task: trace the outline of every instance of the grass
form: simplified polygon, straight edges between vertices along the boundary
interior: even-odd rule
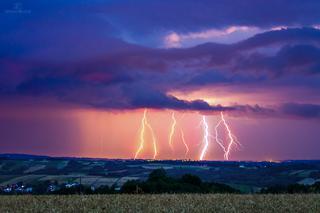
[[[296,194],[294,195],[256,195],[202,194],[180,194],[174,195],[163,194],[159,195],[85,195],[55,196],[51,195],[47,196],[0,196],[0,212],[126,212],[124,213],[133,212],[260,212],[301,212],[305,213],[310,212],[320,212],[320,195],[307,194],[303,195]]]

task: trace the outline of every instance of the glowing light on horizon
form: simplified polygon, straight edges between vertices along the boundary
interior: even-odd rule
[[[208,124],[206,120],[206,117],[204,116],[202,116],[202,123],[201,121],[203,128],[203,143],[204,145],[200,155],[199,160],[203,160],[207,151],[209,144],[209,132],[208,128],[209,130]]]
[[[169,145],[172,151],[173,150],[174,150],[172,143],[173,145],[173,136],[175,132],[176,122],[175,115],[174,117],[174,113],[173,111],[171,116],[172,120],[172,123],[170,132],[169,137]]]
[[[145,137],[145,127],[146,125],[151,133],[153,145],[154,152],[153,159],[155,159],[157,155],[157,147],[155,135],[153,130],[151,126],[148,122],[147,117],[147,109],[145,109],[143,115],[141,122],[140,139],[140,144],[135,154],[134,160],[135,158],[136,160],[138,156],[141,151],[143,150],[145,141],[144,135]]]
[[[185,155],[185,159],[186,158],[189,151],[189,148],[185,140],[184,133],[182,129],[180,129],[181,134],[181,138],[184,145],[186,149]]]
[[[224,117],[223,112],[220,112],[221,119],[217,124],[215,127],[215,140],[218,145],[223,149],[224,154],[224,158],[225,160],[229,160],[229,156],[232,148],[234,145],[239,145],[241,146],[240,142],[238,140],[234,134],[233,136],[231,129],[227,123]],[[218,135],[218,127],[222,124],[223,124],[227,132],[229,140],[229,142],[227,146],[224,146],[222,141],[220,139]]]

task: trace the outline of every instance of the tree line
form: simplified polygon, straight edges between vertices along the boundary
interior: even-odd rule
[[[277,185],[264,188],[260,191],[260,193],[265,194],[292,194],[297,193],[301,194],[310,193],[320,193],[320,182],[317,182],[311,185],[294,184],[286,185],[287,186],[281,185]]]
[[[204,182],[197,175],[186,174],[178,178],[174,178],[167,175],[165,169],[156,169],[150,173],[148,177],[145,181],[135,180],[129,180],[120,188],[118,188],[114,185],[110,187],[106,185],[101,186],[96,188],[81,184],[78,183],[70,187],[68,184],[63,184],[59,185],[56,181],[52,182],[52,181],[39,182],[31,187],[33,190],[31,194],[55,194],[59,195],[74,194],[113,194],[117,193],[134,194],[153,193],[151,194],[164,193],[241,193],[240,191],[225,184],[210,182]],[[263,188],[257,193],[266,194],[280,194],[303,193],[320,193],[320,182],[316,182],[315,184],[311,185],[292,184],[288,185],[277,185]],[[20,194],[13,191],[9,194]],[[0,194],[7,194],[2,191]],[[15,184],[18,186],[23,184]]]
[[[128,181],[122,186],[121,191],[123,193],[137,193],[135,194],[142,193],[238,193],[241,192],[227,185],[218,183],[208,182],[204,182],[197,176],[189,174],[185,174],[180,178],[174,178],[167,176],[167,175],[164,169],[158,169],[149,174],[149,178],[145,181],[140,181],[132,180]]]

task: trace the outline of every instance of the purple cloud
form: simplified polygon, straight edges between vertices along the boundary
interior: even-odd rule
[[[173,31],[184,32],[213,28],[217,29],[235,25],[244,26],[266,27],[284,25],[312,26],[319,23],[319,1],[302,2],[294,0],[289,3],[285,1],[269,1],[268,4],[251,0],[243,1],[177,1],[169,2],[156,1],[141,1],[133,3],[129,1],[117,1],[81,3],[59,1],[55,4],[36,4],[30,1],[23,2],[23,6],[30,10],[32,14],[15,14],[1,13],[0,64],[0,96],[4,98],[10,96],[18,98],[27,96],[44,98],[48,97],[55,98],[62,102],[68,102],[85,106],[109,109],[162,108],[207,111],[227,111],[235,115],[294,116],[310,118],[309,113],[304,113],[306,106],[292,105],[282,105],[283,101],[273,105],[267,102],[251,106],[244,101],[223,106],[219,103],[211,105],[200,97],[195,100],[187,100],[169,95],[172,90],[188,92],[200,89],[220,86],[236,88],[232,93],[252,85],[257,85],[273,92],[272,86],[279,88],[298,86],[319,93],[320,45],[320,30],[313,28],[292,28],[262,33],[232,44],[206,43],[188,48],[179,48],[163,49],[138,45],[135,39],[138,34],[141,40],[150,35],[157,41],[157,33]],[[297,102],[317,106],[320,101],[316,100],[312,104],[297,96]],[[11,8],[11,3],[1,3],[0,8]]]

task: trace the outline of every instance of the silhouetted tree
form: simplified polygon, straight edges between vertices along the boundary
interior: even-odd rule
[[[154,181],[163,180],[167,179],[166,171],[162,168],[161,169],[157,169],[153,171],[149,174],[149,176],[148,180],[150,181]]]
[[[121,192],[124,193],[131,193],[129,194],[136,193],[142,193],[141,187],[141,183],[138,181],[134,180],[130,180],[126,182],[121,188]]]
[[[182,176],[181,181],[183,183],[187,183],[192,185],[199,186],[202,184],[202,180],[197,176],[189,174],[186,174]]]
[[[157,169],[150,173],[149,178],[145,181],[142,182],[138,181],[129,181],[124,184],[121,189],[121,193],[234,193],[239,192],[231,187],[224,184],[212,183],[206,183],[202,182],[200,178],[194,175],[188,174],[184,175],[179,179],[172,178],[167,176],[164,169]]]

